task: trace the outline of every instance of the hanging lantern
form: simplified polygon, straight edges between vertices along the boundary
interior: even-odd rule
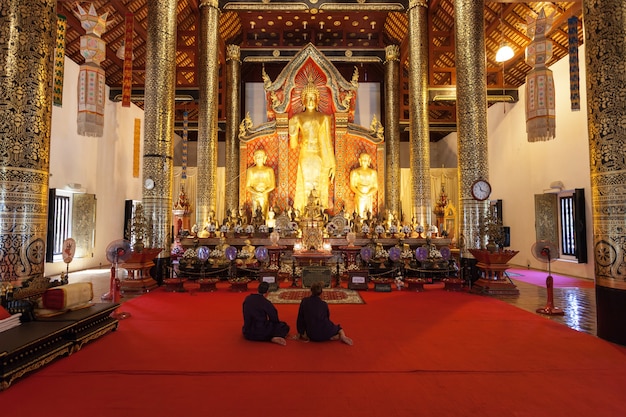
[[[86,34],[80,37],[80,46],[81,54],[85,59],[85,63],[80,66],[78,85],[78,107],[77,130],[79,135],[88,136],[102,137],[104,126],[104,111],[106,99],[105,84],[105,72],[99,65],[106,57],[106,43],[100,38],[106,27],[106,20],[108,13],[98,16],[92,3],[87,11],[77,4],[78,11],[76,15],[81,22],[81,26],[86,30]]]
[[[552,71],[545,66],[552,56],[552,42],[545,37],[552,24],[552,16],[546,17],[544,10],[542,9],[536,19],[528,18],[528,34],[532,41],[526,49],[526,63],[533,68],[527,75],[526,80],[526,122],[527,138],[529,142],[546,141],[555,139],[555,98],[554,83]]]

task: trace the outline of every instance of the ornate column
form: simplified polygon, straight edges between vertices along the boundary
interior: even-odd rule
[[[396,45],[390,45],[386,47],[385,76],[385,137],[386,141],[385,198],[385,209],[392,211],[397,217],[401,214],[400,191],[400,111],[398,92],[400,91],[399,86],[400,48]]]
[[[626,135],[626,72],[617,68],[623,68],[626,48],[626,4],[621,0],[609,0],[599,1],[583,0],[585,36],[587,97],[592,197],[593,227],[598,336],[615,343],[626,345],[626,257],[626,161],[624,157],[624,142]]]
[[[219,13],[217,0],[200,0],[199,54],[199,100],[197,162],[198,170],[197,187],[196,222],[200,228],[206,221],[210,212],[216,210],[217,186],[218,114],[218,85],[219,67],[218,56],[219,34]]]
[[[0,80],[0,181],[2,188],[0,195],[0,260],[0,280],[43,278],[44,270],[47,223],[53,68],[56,32],[56,0],[44,0],[36,2],[25,0],[5,0],[0,3],[0,67],[3,75]]]
[[[464,239],[466,248],[480,248],[479,223],[488,206],[488,201],[478,202],[471,197],[471,186],[476,179],[488,180],[487,110],[486,65],[484,23],[484,0],[455,0],[455,48],[457,79],[457,109],[459,176],[459,224],[460,236]]]
[[[427,15],[428,9],[427,2],[422,0],[410,0],[408,14],[409,40],[409,81],[411,93],[409,97],[410,125],[410,165],[412,176],[412,216],[423,226],[430,225],[432,214],[431,189],[430,184],[430,149],[428,103],[428,48]]]
[[[240,47],[237,45],[227,45],[226,68],[226,100],[227,106],[226,113],[225,152],[225,182],[226,186],[225,205],[226,210],[233,210],[237,211],[239,206],[239,150],[238,129],[240,116],[241,98],[241,74]]]
[[[156,0],[148,2],[148,13],[145,102],[145,134],[144,141],[143,174],[145,185],[143,193],[143,208],[148,221],[153,223],[152,240],[146,246],[163,248],[162,256],[169,259],[169,250],[172,237],[171,222],[173,186],[173,150],[176,55],[176,32],[177,4],[176,0]]]

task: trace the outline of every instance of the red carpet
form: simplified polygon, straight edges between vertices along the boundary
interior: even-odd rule
[[[528,269],[509,269],[507,272],[512,280],[516,280],[539,286],[546,287],[546,279],[548,275],[548,272]],[[551,273],[553,280],[554,288],[560,287],[564,288],[566,287],[595,288],[595,284],[593,280],[587,279],[574,278]]]
[[[432,289],[423,292],[361,293],[366,303],[331,305],[331,315],[356,342],[352,347],[337,342],[305,343],[289,340],[286,347],[266,343],[245,341],[241,336],[241,304],[246,294],[220,290],[213,293],[168,293],[158,290],[126,302],[121,309],[132,314],[117,331],[19,381],[0,395],[3,416],[131,416],[135,417],[180,416],[456,416],[626,416],[623,388],[626,384],[626,349],[574,330],[489,297]],[[294,327],[298,304],[277,305],[281,317]]]

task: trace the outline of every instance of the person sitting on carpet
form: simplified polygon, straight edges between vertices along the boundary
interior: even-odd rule
[[[333,323],[330,319],[330,314],[328,304],[320,298],[324,286],[324,282],[316,282],[311,285],[311,295],[303,299],[300,304],[297,319],[297,328],[298,334],[296,338],[306,341],[310,340],[314,341],[339,340],[348,345],[353,345],[352,338],[347,337],[341,326]]]
[[[244,324],[242,330],[245,339],[255,341],[270,341],[282,345],[286,345],[286,337],[289,332],[290,328],[285,322],[279,320],[277,310],[274,305],[270,301],[265,298],[269,288],[268,282],[261,282],[258,287],[258,293],[248,295],[245,299],[243,305],[243,312]]]

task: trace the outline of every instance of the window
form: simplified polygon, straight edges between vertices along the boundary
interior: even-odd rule
[[[575,257],[575,245],[574,220],[574,199],[572,194],[568,195],[560,195],[559,199],[560,217],[559,215],[560,225],[559,229],[560,231],[560,240],[561,256],[566,258],[569,257]]]
[[[577,189],[573,191],[566,191],[559,193],[559,216],[560,254],[562,259],[574,260],[583,263],[587,263],[586,225],[584,189]]]
[[[587,263],[587,245],[584,189],[576,189],[572,191],[549,192],[535,196],[535,215],[536,241],[546,240],[559,247],[559,259],[575,261],[582,263]]]
[[[50,263],[62,261],[63,242],[71,236],[76,242],[76,249],[75,258],[80,258],[93,256],[93,249],[95,238],[95,217],[96,203],[95,194],[75,193],[58,189],[49,189],[48,228],[46,250],[46,262]]]
[[[50,189],[49,194],[48,231],[46,253],[46,262],[57,262],[62,260],[63,241],[71,236],[71,194],[55,189]]]

